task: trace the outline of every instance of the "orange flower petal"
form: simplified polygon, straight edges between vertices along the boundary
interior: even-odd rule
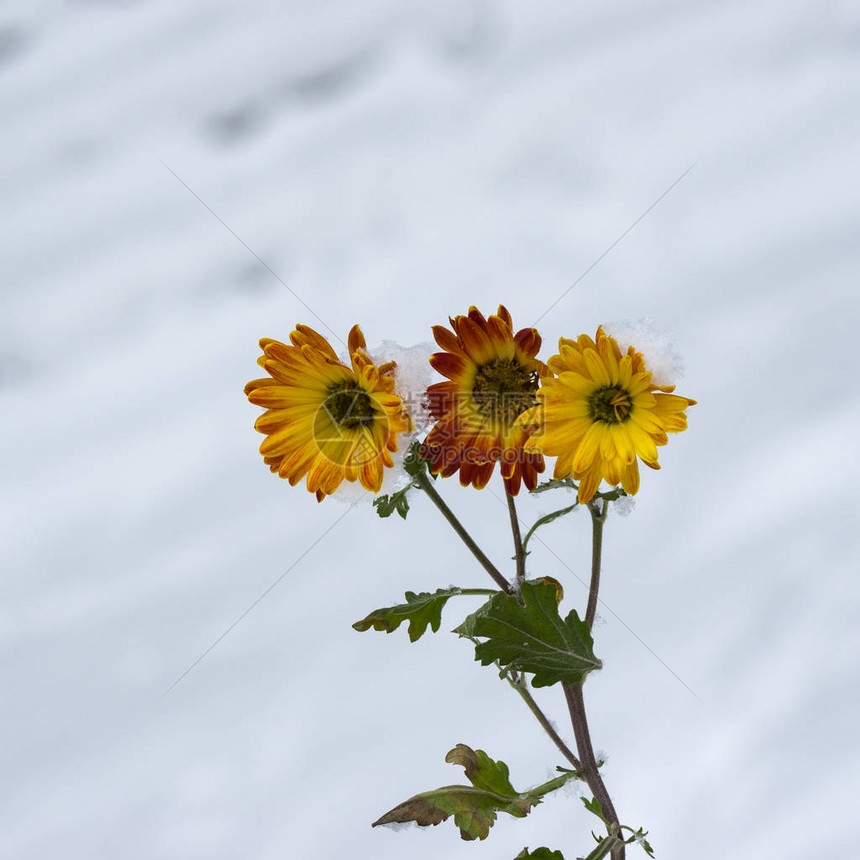
[[[432,328],[435,340],[444,351],[431,356],[431,365],[449,380],[428,386],[426,397],[429,413],[436,423],[426,437],[423,450],[433,473],[446,477],[459,471],[461,483],[479,488],[486,485],[497,461],[504,462],[503,474],[508,491],[516,492],[523,481],[523,463],[528,462],[528,480],[534,487],[538,470],[545,468],[540,452],[528,455],[523,451],[531,430],[527,421],[518,424],[519,416],[534,409],[538,375],[548,375],[548,368],[534,357],[540,345],[540,336],[531,328],[518,333],[519,343],[515,343],[510,313],[501,304],[497,313],[486,317],[473,305],[466,315],[450,318],[451,331],[439,325]]]
[[[442,325],[434,325],[431,330],[438,345],[445,351],[456,354],[462,354],[462,350],[456,335]]]
[[[470,367],[468,360],[464,356],[445,352],[440,353],[435,353],[430,356],[430,364],[436,371],[452,380],[456,379],[466,373]]]

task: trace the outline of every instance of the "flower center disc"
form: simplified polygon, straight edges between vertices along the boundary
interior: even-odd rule
[[[357,386],[349,383],[345,383],[331,388],[323,406],[334,423],[339,427],[349,429],[370,424],[374,421],[375,412],[372,399],[364,390]]]
[[[514,359],[498,358],[479,367],[475,377],[472,392],[473,398],[480,412],[489,418],[510,422],[523,412],[537,403],[534,393],[538,386],[537,372],[528,370]]]
[[[594,421],[598,421],[609,424],[613,424],[625,422],[629,419],[631,404],[630,397],[627,391],[619,386],[605,386],[594,391],[588,398],[587,402],[590,418]]]

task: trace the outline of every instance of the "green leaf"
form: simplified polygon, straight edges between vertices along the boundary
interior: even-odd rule
[[[492,760],[483,750],[474,750],[462,743],[457,745],[446,756],[446,762],[460,765],[464,768],[465,774],[474,787],[497,793],[501,795],[512,796],[517,794],[512,785],[509,778],[509,770],[505,762]]]
[[[477,643],[475,658],[485,665],[497,661],[502,666],[534,675],[532,683],[535,687],[547,686],[560,682],[579,683],[588,672],[601,668],[602,662],[594,655],[592,637],[586,625],[573,610],[563,620],[558,612],[556,587],[552,583],[526,580],[521,586],[518,597],[500,592],[492,597],[478,610],[467,618],[454,632],[469,639],[482,638],[487,641]]]
[[[564,860],[563,854],[559,851],[552,851],[545,847],[541,847],[530,853],[527,847],[513,860]]]
[[[567,477],[559,480],[550,480],[542,483],[536,486],[532,493],[541,493],[550,490],[562,488],[578,491],[578,486],[571,477]],[[620,486],[604,492],[596,492],[592,501],[600,499],[608,501],[613,501],[628,495]]]
[[[607,491],[595,493],[594,499],[602,499],[606,501],[615,501],[628,495],[628,493],[620,486]]]
[[[579,486],[572,480],[571,476],[560,480],[550,480],[542,483],[536,486],[532,493],[541,493],[552,489],[563,488],[577,490]]]
[[[408,633],[411,642],[416,642],[426,631],[429,624],[433,632],[439,631],[442,610],[449,598],[462,593],[462,589],[455,587],[445,589],[439,589],[433,593],[422,592],[418,594],[410,591],[405,592],[406,603],[374,610],[363,619],[352,625],[355,630],[362,632],[373,629],[390,633],[397,629],[403,621],[409,621]]]
[[[649,833],[641,827],[635,831],[630,827],[622,825],[621,830],[629,831],[632,835],[630,839],[625,840],[626,844],[631,844],[633,841],[640,845],[647,855],[652,858],[655,856],[652,846],[650,844],[645,838]]]
[[[596,798],[589,799],[585,797],[580,797],[587,810],[591,812],[600,819],[603,823],[607,823],[602,810],[602,806]]]
[[[407,498],[408,492],[417,485],[414,480],[409,485],[391,494],[382,494],[374,498],[373,503],[380,518],[386,518],[396,511],[405,520],[410,508]],[[410,446],[404,457],[403,464],[404,471],[413,479],[428,471],[428,461],[422,459],[420,452],[422,443],[415,439]],[[437,475],[429,474],[434,480]]]
[[[390,495],[383,494],[376,496],[373,500],[373,504],[376,509],[378,515],[382,518],[386,518],[396,511],[405,520],[410,507],[406,496],[412,485],[406,487]]]
[[[572,776],[563,775],[525,792],[517,792],[510,783],[507,764],[493,760],[483,750],[474,750],[464,744],[459,744],[446,755],[446,762],[462,765],[472,786],[452,785],[419,794],[400,804],[378,819],[372,826],[396,823],[414,822],[421,826],[437,825],[452,815],[463,840],[486,839],[499,811],[521,819],[548,793],[564,785]]]
[[[428,471],[428,461],[423,459],[420,454],[421,446],[421,442],[416,439],[412,443],[403,460],[403,467],[407,474],[413,477],[417,477],[420,473]],[[436,475],[430,473],[432,478],[436,479]]]

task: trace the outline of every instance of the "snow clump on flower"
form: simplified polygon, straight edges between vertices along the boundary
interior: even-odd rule
[[[607,334],[615,338],[623,355],[631,345],[644,356],[647,368],[652,374],[652,382],[657,385],[674,385],[684,374],[682,361],[675,349],[673,336],[659,330],[653,319],[645,318],[635,322],[619,321],[606,324],[604,328]]]
[[[395,391],[403,399],[412,420],[416,434],[424,431],[431,423],[425,400],[425,392],[431,381],[432,368],[429,362],[430,355],[438,349],[433,343],[425,342],[409,347],[402,346],[392,341],[383,341],[379,348],[375,349],[371,355],[382,363],[390,361],[396,362],[395,379]]]
[[[395,374],[395,393],[401,397],[414,425],[413,433],[398,433],[398,450],[392,453],[393,467],[385,470],[379,494],[391,494],[406,486],[411,480],[403,468],[403,459],[416,435],[424,431],[431,423],[425,404],[425,392],[431,380],[432,372],[429,357],[437,348],[433,343],[426,342],[411,346],[402,346],[393,341],[385,340],[377,347],[366,351],[377,367],[392,360],[396,363]],[[359,482],[352,483],[344,481],[330,498],[350,504],[370,503],[375,496],[362,487]],[[348,356],[343,362],[349,364]]]

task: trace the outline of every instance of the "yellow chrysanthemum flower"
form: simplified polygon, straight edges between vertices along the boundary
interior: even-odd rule
[[[291,346],[265,337],[259,342],[264,354],[257,361],[270,377],[254,380],[245,385],[245,393],[253,404],[267,408],[255,423],[255,428],[266,436],[259,449],[267,465],[294,486],[307,474],[307,490],[316,494],[318,502],[336,490],[343,480],[360,483],[366,490],[380,491],[385,467],[393,466],[392,452],[397,451],[397,433],[412,431],[412,424],[401,399],[394,391],[394,361],[376,367],[365,351],[366,343],[358,324],[351,329],[348,339],[351,368],[341,362],[326,339],[308,326],[298,325],[290,336]]]
[[[450,380],[432,385],[427,390],[428,411],[436,423],[424,441],[421,455],[430,462],[431,472],[447,477],[460,470],[460,484],[481,489],[486,485],[498,460],[507,492],[516,496],[522,481],[531,491],[537,483],[537,475],[544,470],[544,461],[539,453],[526,454],[522,449],[530,431],[516,423],[517,417],[536,403],[535,395],[541,374],[547,373],[547,367],[535,358],[541,343],[540,335],[534,328],[525,328],[514,334],[510,314],[504,306],[499,306],[497,314],[485,318],[477,308],[471,307],[467,315],[450,318],[451,330],[442,326],[432,326],[434,337],[444,352],[434,353],[430,359],[431,366]]]
[[[621,484],[626,492],[634,495],[640,486],[637,458],[650,468],[659,469],[657,447],[667,445],[668,433],[682,432],[687,426],[685,410],[697,401],[671,394],[675,387],[654,385],[643,355],[631,347],[623,356],[615,339],[606,335],[601,325],[594,340],[583,334],[575,341],[562,338],[559,343],[559,353],[548,360],[549,369],[556,376],[543,378],[537,396],[539,404],[520,417],[519,422],[533,431],[525,450],[557,457],[554,472],[555,480],[572,476],[579,483],[578,496],[580,503],[590,502],[603,479],[613,485]]]

